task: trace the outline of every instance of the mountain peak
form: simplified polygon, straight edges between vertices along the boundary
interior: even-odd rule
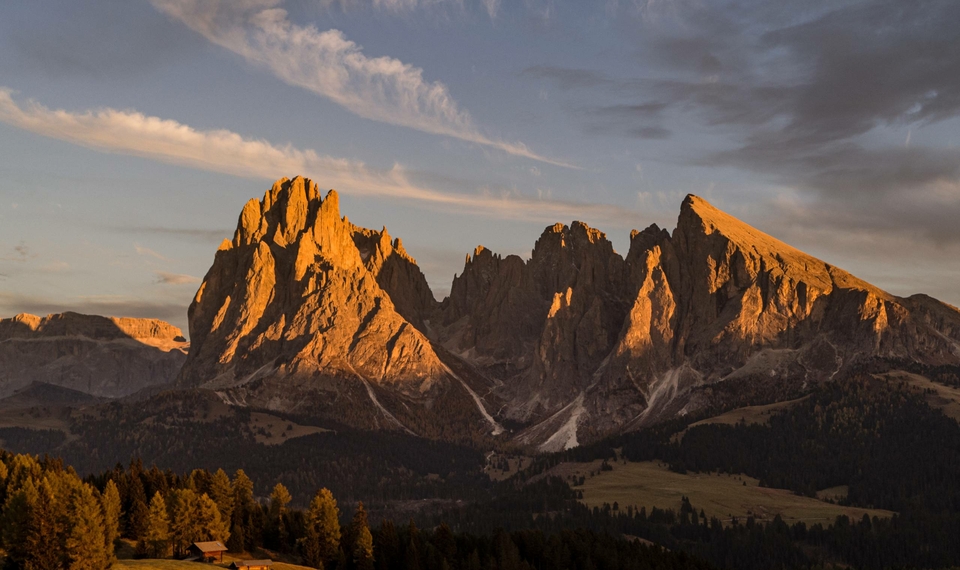
[[[424,332],[437,305],[423,275],[398,238],[392,238],[384,226],[380,231],[357,227],[340,215],[338,194],[332,189],[321,199],[315,183],[303,177],[277,180],[260,201],[251,200],[243,207],[235,237],[235,247],[219,251],[189,311],[193,347],[177,381],[181,385],[214,388],[227,399],[265,407],[301,410],[368,428],[395,429],[430,436],[433,426],[450,424],[444,414],[471,415],[481,419],[484,412],[440,359]],[[477,425],[461,427],[465,433],[475,433]]]
[[[626,258],[617,253],[603,232],[578,221],[545,227],[527,261],[513,255],[502,257],[479,245],[467,258],[444,303],[436,303],[417,264],[387,231],[361,228],[340,217],[338,195],[332,191],[322,198],[311,180],[299,177],[279,180],[260,200],[250,200],[242,210],[233,247],[219,250],[190,311],[192,350],[179,379],[182,384],[207,386],[235,402],[317,414],[360,427],[407,430],[423,435],[446,434],[463,426],[464,413],[476,428],[499,434],[497,422],[484,408],[484,399],[502,417],[528,424],[515,441],[553,450],[709,407],[740,382],[751,392],[796,397],[807,385],[833,378],[843,369],[874,358],[906,357],[926,363],[960,362],[960,316],[929,299],[898,299],[745,223],[695,195],[685,197],[673,234],[655,225],[632,233]]]

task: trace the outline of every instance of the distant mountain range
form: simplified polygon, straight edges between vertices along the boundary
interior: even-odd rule
[[[179,329],[165,322],[153,319],[109,318],[68,312],[40,317],[23,313],[9,319],[0,319],[0,399],[36,383],[46,384],[99,397],[115,398],[129,395],[149,386],[171,382],[184,362],[189,345]]]
[[[764,234],[692,195],[685,199],[673,234],[654,226],[633,233],[626,257],[616,253],[604,234],[579,222],[545,228],[528,261],[478,247],[454,280],[449,297],[437,303],[415,261],[389,233],[357,227],[340,214],[337,194],[331,191],[322,199],[315,183],[300,177],[276,182],[263,198],[245,204],[233,239],[223,243],[189,310],[191,351],[177,379],[178,386],[212,388],[230,403],[318,415],[359,428],[400,430],[435,438],[455,438],[486,433],[549,452],[713,407],[787,399],[838,374],[877,359],[904,359],[928,365],[960,364],[960,311],[926,296],[899,298]]]
[[[188,344],[166,323],[102,319],[94,329],[62,327],[80,316],[21,317],[0,322],[0,394],[5,395],[36,380],[99,396],[118,397],[173,380],[178,391],[206,390],[233,405],[311,416],[366,430],[388,430],[453,441],[503,440],[541,451],[560,450],[677,417],[796,398],[816,385],[879,362],[910,362],[925,366],[960,365],[960,310],[926,296],[896,297],[759,231],[691,195],[685,199],[673,234],[654,226],[632,233],[629,252],[620,256],[602,232],[579,222],[546,227],[527,260],[477,247],[442,302],[437,302],[415,261],[389,232],[360,228],[341,216],[336,192],[321,196],[314,182],[300,177],[280,180],[262,198],[244,205],[233,239],[223,242],[189,310],[190,351],[180,368]]]

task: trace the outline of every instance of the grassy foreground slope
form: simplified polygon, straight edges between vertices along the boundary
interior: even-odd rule
[[[744,519],[751,516],[758,520],[772,520],[778,513],[787,524],[802,521],[808,524],[820,522],[830,524],[841,514],[858,521],[865,514],[885,518],[893,515],[891,511],[840,506],[816,499],[797,495],[788,490],[760,487],[757,479],[741,475],[715,474],[679,474],[656,462],[612,463],[612,471],[601,471],[596,475],[586,478],[583,485],[574,488],[583,493],[582,501],[589,507],[617,503],[621,510],[629,506],[679,510],[684,495],[696,509],[703,509],[707,517],[715,517],[727,522],[733,517]]]

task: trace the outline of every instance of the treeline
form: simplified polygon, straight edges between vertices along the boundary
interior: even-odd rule
[[[793,537],[819,536],[825,529],[819,525],[809,528],[802,523],[789,528],[779,519],[767,525],[751,520],[722,523],[718,518],[708,518],[685,499],[677,510],[627,506],[615,508],[611,505],[589,508],[577,500],[577,492],[559,478],[551,477],[526,485],[518,485],[489,503],[464,505],[422,518],[422,525],[436,525],[445,520],[455,531],[475,535],[491,535],[501,528],[536,531],[546,536],[562,535],[567,529],[578,529],[600,536],[629,536],[662,546],[674,552],[685,552],[716,567],[740,570],[767,570],[773,568],[816,568],[840,560],[828,551],[809,551]],[[561,568],[566,566],[543,566]]]
[[[559,529],[548,534],[536,529],[508,533],[499,529],[484,534],[455,533],[442,521],[429,530],[420,530],[413,521],[399,526],[387,519],[372,530],[363,504],[359,502],[349,523],[343,524],[335,496],[327,489],[318,490],[306,509],[291,508],[291,494],[279,482],[265,501],[254,497],[254,483],[239,469],[231,479],[224,471],[195,470],[184,476],[154,468],[148,470],[138,461],[83,481],[60,461],[4,453],[0,463],[2,544],[6,552],[5,568],[21,570],[102,570],[113,565],[115,540],[122,537],[135,541],[137,556],[153,558],[184,557],[193,541],[223,541],[230,551],[241,553],[266,548],[313,568],[332,570],[531,570],[551,567],[584,570],[706,569],[710,566],[697,557],[587,529]]]
[[[931,548],[929,544],[949,545],[952,540],[947,530],[918,526],[904,517],[851,519],[841,515],[829,524],[799,522],[789,525],[777,516],[771,521],[757,521],[753,517],[723,521],[706,515],[685,498],[677,510],[615,505],[590,508],[576,500],[576,492],[559,478],[546,478],[526,486],[520,485],[489,503],[465,505],[420,518],[421,525],[430,526],[446,521],[454,531],[487,536],[501,528],[535,530],[550,537],[575,527],[602,536],[631,536],[646,540],[676,552],[685,552],[718,568],[741,570],[842,568],[849,567],[868,569],[899,568],[943,568],[956,566],[949,550]]]
[[[6,554],[4,569],[56,570],[66,568],[73,570],[103,570],[112,564],[114,557],[114,544],[119,532],[121,504],[117,488],[112,482],[99,489],[82,481],[72,469],[65,468],[61,461],[0,452],[0,542]]]

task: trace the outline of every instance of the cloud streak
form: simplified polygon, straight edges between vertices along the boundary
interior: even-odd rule
[[[155,272],[157,278],[156,283],[164,285],[179,285],[199,283],[200,279],[191,275],[171,273],[160,271]]]
[[[466,3],[462,0],[319,0],[319,4],[326,9],[337,7],[344,11],[369,5],[375,9],[397,14],[409,12],[419,9],[444,8],[453,8],[463,10]],[[478,5],[488,14],[491,19],[495,19],[500,9],[501,0],[479,0]]]
[[[421,69],[391,57],[368,57],[357,44],[347,39],[341,31],[334,29],[321,32],[314,26],[299,26],[288,19],[286,10],[278,7],[282,0],[150,0],[156,8],[200,34],[209,41],[241,56],[248,62],[268,70],[285,83],[306,89],[330,100],[363,118],[410,128],[427,133],[446,136],[500,150],[512,155],[563,167],[576,168],[573,164],[537,154],[522,143],[497,140],[482,133],[465,110],[461,110],[444,83],[425,80]],[[493,16],[497,5],[494,1],[487,9]]]
[[[219,244],[223,239],[228,238],[233,234],[234,230],[225,228],[221,229],[187,228],[152,226],[111,226],[106,229],[117,232],[128,234],[143,234],[176,238],[189,241],[199,241]]]
[[[20,105],[14,100],[9,89],[0,88],[0,121],[28,131],[102,151],[136,156],[173,164],[244,177],[273,180],[283,175],[304,174],[328,187],[356,196],[379,197],[415,202],[425,206],[474,215],[491,216],[503,219],[553,222],[557,220],[593,216],[630,228],[639,216],[636,212],[610,205],[535,199],[503,194],[466,194],[445,192],[410,183],[403,167],[398,164],[385,171],[367,167],[363,162],[321,155],[312,149],[300,150],[288,144],[279,146],[260,139],[250,139],[228,130],[199,130],[175,121],[146,115],[133,111],[121,111],[109,108],[80,112],[50,109],[33,101]]]

